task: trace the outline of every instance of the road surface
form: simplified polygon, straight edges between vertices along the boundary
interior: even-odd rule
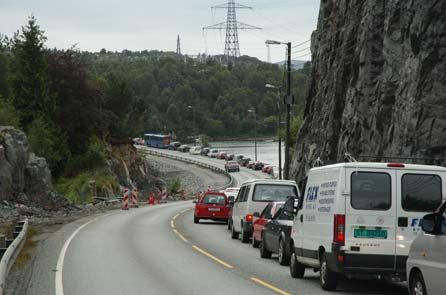
[[[68,295],[81,294],[86,295],[113,294],[327,294],[321,290],[318,281],[318,274],[308,269],[304,280],[291,279],[288,268],[279,265],[276,258],[268,259],[261,259],[258,250],[231,238],[225,224],[212,222],[193,223],[193,203],[189,201],[172,203],[123,211],[118,211],[65,226],[60,234],[64,235],[64,244],[57,253],[51,290],[45,293],[31,292],[26,294],[45,294]],[[370,281],[347,281],[340,284],[338,294],[407,294],[405,287],[401,285],[391,285],[384,282]],[[243,171],[234,175],[239,183],[255,176],[257,172]],[[220,160],[205,159],[214,163]]]

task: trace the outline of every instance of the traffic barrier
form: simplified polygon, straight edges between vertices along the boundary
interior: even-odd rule
[[[15,227],[14,236],[16,236],[13,240],[9,240],[4,237],[6,236],[0,236],[0,258],[1,256],[0,265],[0,295],[4,294],[6,279],[10,270],[13,265],[25,242],[28,228],[28,220],[27,217],[24,221],[17,223],[19,224]]]
[[[138,192],[136,188],[134,188],[131,193],[130,195],[131,199],[130,207],[135,208],[139,207],[138,204]]]
[[[122,209],[124,210],[128,210],[129,208],[129,194],[130,194],[128,189],[127,188],[124,190],[124,194],[122,200]]]
[[[148,199],[148,204],[150,205],[154,205],[155,201],[155,198],[153,192],[150,192]]]

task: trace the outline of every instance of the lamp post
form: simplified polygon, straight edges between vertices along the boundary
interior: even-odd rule
[[[290,154],[289,150],[290,146],[290,140],[291,136],[290,131],[291,106],[293,103],[293,99],[291,95],[291,42],[282,42],[271,40],[267,40],[264,44],[271,45],[287,45],[287,84],[286,95],[284,99],[284,102],[286,106],[286,129],[285,152],[285,156],[284,175],[284,179],[289,179],[289,172]]]
[[[193,137],[194,137],[196,132],[195,127],[196,127],[195,124],[196,126],[195,121],[195,108],[193,106],[189,105],[188,104],[187,108],[192,110],[193,116],[193,135],[192,133]],[[194,145],[195,147],[196,143],[195,137],[194,140]]]
[[[279,169],[278,173],[279,179],[282,179],[282,151],[281,147],[282,143],[280,134],[281,116],[281,110],[279,100],[280,102],[281,92],[281,87],[276,86],[271,84],[265,84],[265,87],[268,88],[277,90],[278,95],[279,99],[277,102],[278,118],[278,124],[277,128],[278,136],[278,162],[279,160],[278,169]]]
[[[255,124],[254,123],[255,139],[255,161],[257,161],[257,124],[256,111],[251,109],[248,110],[249,113],[253,113],[254,115],[254,122]]]

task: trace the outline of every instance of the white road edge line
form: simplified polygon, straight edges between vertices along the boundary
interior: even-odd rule
[[[65,242],[63,246],[59,255],[56,267],[55,280],[55,295],[64,295],[63,284],[63,265],[66,253],[69,246],[74,237],[85,227],[99,218],[108,216],[115,213],[112,213],[101,216],[99,216],[89,221],[77,228]]]

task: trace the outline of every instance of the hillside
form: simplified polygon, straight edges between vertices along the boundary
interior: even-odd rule
[[[317,30],[312,35],[312,58],[313,64],[306,101],[303,124],[298,134],[293,170],[296,178],[300,178],[318,156],[326,160],[341,160],[346,151],[358,159],[379,160],[389,157],[408,157],[445,159],[446,119],[446,61],[445,56],[446,32],[446,2],[430,0],[422,1],[329,1],[321,1]]]

